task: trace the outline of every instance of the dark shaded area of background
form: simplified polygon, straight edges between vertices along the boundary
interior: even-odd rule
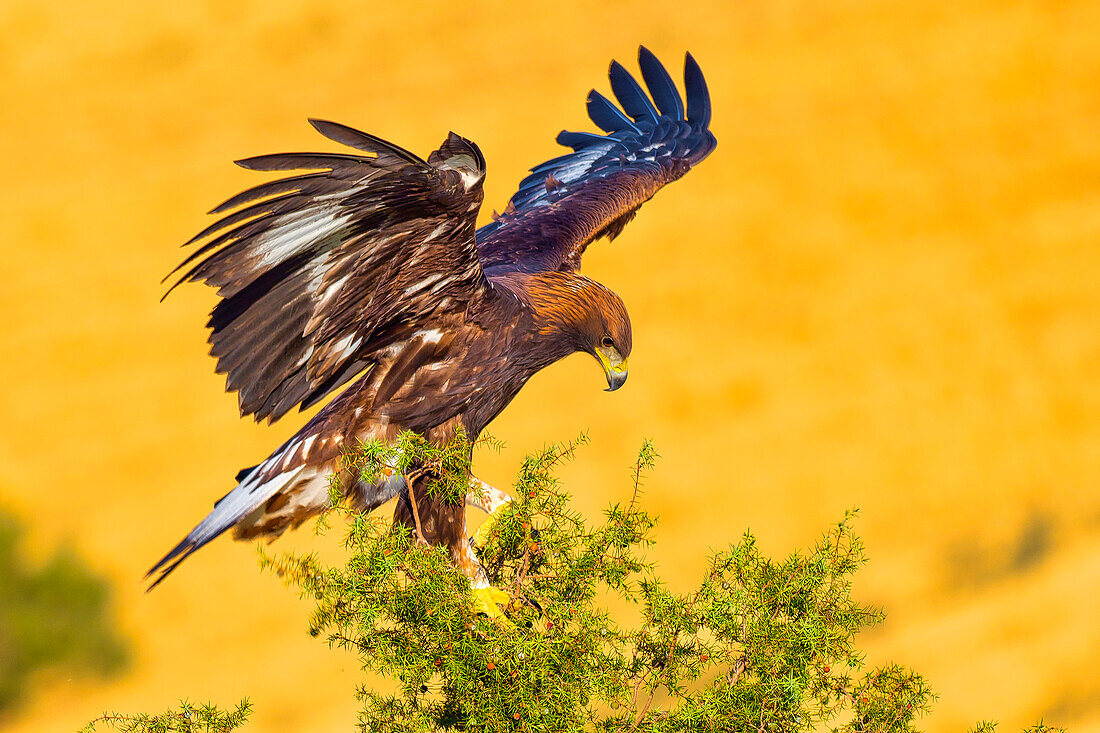
[[[62,547],[44,563],[36,563],[21,552],[20,541],[23,533],[19,520],[0,509],[0,722],[10,717],[22,703],[32,676],[41,673],[111,677],[124,670],[128,657],[126,646],[117,629],[111,603],[111,590],[108,582],[94,574],[70,547]]]

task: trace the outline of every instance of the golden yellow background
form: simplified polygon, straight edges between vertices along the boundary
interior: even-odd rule
[[[923,672],[941,696],[926,728],[946,732],[991,717],[1011,731],[1039,718],[1080,731],[1100,730],[1100,47],[1100,3],[996,0],[788,1],[490,4],[215,2],[6,2],[0,5],[0,268],[0,501],[29,520],[34,553],[68,540],[117,586],[118,615],[135,648],[132,670],[107,684],[58,672],[42,677],[12,732],[71,731],[104,708],[159,711],[181,697],[231,704],[246,694],[257,704],[252,731],[348,731],[353,725],[356,664],[305,635],[308,606],[256,569],[252,549],[222,539],[197,555],[153,595],[144,595],[140,575],[230,488],[235,470],[258,461],[303,422],[296,415],[271,428],[241,420],[206,354],[203,326],[214,295],[192,285],[159,305],[160,279],[183,255],[176,246],[208,222],[202,212],[261,177],[230,165],[235,157],[297,149],[335,149],[304,124],[308,115],[340,120],[426,154],[452,129],[479,142],[489,162],[486,211],[502,207],[527,167],[556,154],[553,137],[561,128],[590,129],[582,103],[590,86],[607,91],[606,66],[614,56],[633,68],[637,44],[647,43],[678,75],[684,49],[696,55],[711,85],[718,149],[702,166],[649,203],[620,239],[591,250],[585,272],[615,287],[631,309],[636,338],[629,385],[611,396],[592,360],[576,356],[538,375],[491,429],[509,449],[477,458],[481,477],[506,487],[524,451],[589,429],[593,443],[564,474],[584,511],[594,513],[627,491],[626,470],[643,436],[653,437],[664,457],[648,485],[648,504],[661,514],[656,558],[679,589],[694,581],[706,552],[751,527],[769,552],[781,554],[810,542],[847,507],[858,506],[872,561],[857,584],[860,598],[886,606],[888,622],[863,636],[871,662],[897,660]],[[275,546],[307,548],[317,540],[301,531]]]

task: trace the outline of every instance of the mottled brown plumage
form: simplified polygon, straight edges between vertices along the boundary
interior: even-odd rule
[[[643,47],[638,59],[652,99],[621,66],[613,62],[609,76],[622,111],[594,90],[588,97],[589,115],[608,135],[562,132],[557,139],[574,151],[535,167],[499,217],[475,232],[475,221],[482,202],[485,161],[475,144],[453,133],[426,160],[381,139],[332,122],[310,121],[322,135],[360,151],[354,154],[308,153],[266,155],[238,161],[243,167],[263,171],[312,171],[264,183],[229,199],[211,212],[225,215],[187,243],[203,242],[181,265],[181,281],[199,281],[214,287],[221,299],[209,318],[211,352],[231,391],[237,391],[241,414],[274,421],[296,406],[304,409],[353,382],[261,464],[238,474],[238,484],[192,532],[150,571],[159,582],[195,550],[232,526],[236,538],[276,537],[327,506],[329,482],[349,441],[392,441],[401,430],[413,430],[440,446],[461,430],[475,438],[538,370],[581,350],[601,362],[611,390],[622,385],[632,341],[629,317],[618,295],[578,272],[585,247],[600,236],[616,237],[657,189],[678,178],[713,150],[709,98],[702,76],[689,54],[685,64],[686,108],[665,69]],[[465,509],[434,502],[415,486],[416,518],[404,480],[390,479],[371,486],[342,475],[349,496],[366,511],[398,495],[395,521],[412,525],[418,517],[426,540],[451,547],[453,558],[476,583],[485,579],[466,539]]]

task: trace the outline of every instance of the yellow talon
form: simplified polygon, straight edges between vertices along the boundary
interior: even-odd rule
[[[473,537],[474,546],[479,549],[483,548],[488,539],[490,532],[498,517],[499,507],[498,509],[488,516],[478,528]],[[502,507],[511,502],[503,502]]]
[[[491,587],[473,589],[474,604],[473,605],[475,613],[483,613],[493,619],[502,619],[510,623],[500,606],[509,604],[511,600],[509,594],[497,588]]]

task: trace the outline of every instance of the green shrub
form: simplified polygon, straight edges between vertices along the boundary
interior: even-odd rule
[[[102,725],[127,733],[226,733],[237,729],[245,723],[252,711],[251,705],[247,699],[241,701],[233,712],[228,712],[210,704],[194,705],[186,701],[181,701],[178,708],[158,715],[123,715],[116,713],[106,713],[87,724],[79,733],[92,733]]]
[[[396,693],[359,687],[359,729],[381,733],[446,730],[494,733],[577,731],[754,731],[762,733],[809,730],[910,732],[935,697],[919,674],[897,665],[868,669],[854,641],[858,631],[883,619],[882,612],[850,598],[852,576],[866,562],[863,546],[852,530],[854,511],[828,529],[814,547],[779,560],[763,557],[751,533],[712,555],[695,589],[685,594],[672,593],[644,557],[656,519],[639,504],[640,486],[657,456],[649,442],[642,447],[625,502],[610,507],[595,525],[573,511],[553,472],[583,444],[584,439],[550,447],[526,460],[512,489],[515,500],[498,511],[479,554],[494,585],[512,597],[502,618],[476,613],[466,578],[453,566],[445,549],[412,542],[408,530],[391,528],[386,518],[365,516],[340,503],[318,524],[322,530],[333,515],[346,519],[348,561],[341,567],[326,566],[315,555],[262,557],[261,563],[315,603],[310,632],[357,655],[364,669],[396,681]],[[345,458],[366,481],[393,471],[433,475],[431,491],[453,501],[467,485],[469,445],[461,444],[438,451],[410,433],[393,446],[363,445]],[[181,727],[178,715],[165,727],[146,727],[136,718],[125,719],[137,731],[233,730],[242,720],[211,728]]]

